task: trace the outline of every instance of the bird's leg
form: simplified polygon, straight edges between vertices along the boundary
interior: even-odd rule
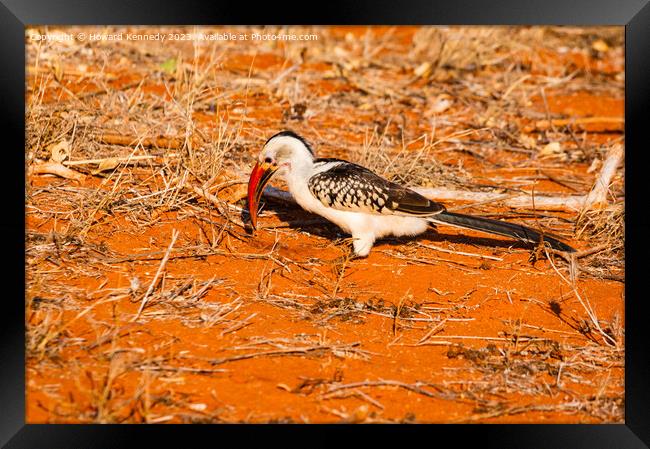
[[[353,248],[355,256],[363,258],[367,257],[370,251],[374,244],[375,238],[374,234],[369,234],[359,234],[353,235]]]

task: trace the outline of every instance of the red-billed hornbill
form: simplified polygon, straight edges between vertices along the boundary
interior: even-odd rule
[[[337,225],[353,237],[353,248],[356,256],[364,257],[368,255],[375,241],[386,236],[414,236],[426,231],[430,223],[445,224],[515,238],[526,242],[539,243],[542,239],[555,249],[571,252],[576,250],[556,238],[521,225],[479,217],[448,212],[443,205],[430,200],[407,188],[387,180],[359,165],[339,159],[325,158],[316,158],[310,145],[300,136],[290,131],[282,131],[268,139],[250,176],[248,187],[248,204],[252,225],[255,230],[259,201],[266,185],[275,172],[283,176],[293,197],[302,208],[323,217]]]

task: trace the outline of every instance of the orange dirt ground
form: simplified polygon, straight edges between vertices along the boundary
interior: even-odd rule
[[[26,217],[27,239],[27,423],[64,422],[405,422],[582,423],[623,422],[624,274],[622,269],[601,277],[582,272],[572,285],[567,262],[560,257],[531,259],[534,249],[507,239],[443,226],[414,239],[388,239],[378,242],[367,259],[346,260],[348,235],[292,205],[267,200],[255,234],[227,221],[210,203],[183,190],[180,205],[131,212],[87,198],[123,192],[153,193],[171,186],[174,178],[158,177],[159,166],[143,163],[100,172],[86,171],[81,182],[48,175],[29,175]],[[245,178],[265,138],[287,127],[308,136],[321,156],[351,158],[347,148],[361,148],[365,136],[358,131],[378,126],[389,133],[408,132],[406,150],[417,152],[415,138],[431,132],[431,117],[441,118],[435,140],[474,127],[480,133],[454,139],[490,141],[510,121],[523,130],[544,118],[623,117],[622,87],[610,80],[623,72],[622,50],[613,44],[600,55],[588,45],[559,51],[532,47],[514,49],[523,71],[509,79],[523,86],[537,77],[598,77],[598,90],[571,83],[531,90],[518,107],[479,120],[475,104],[487,109],[502,98],[489,92],[454,97],[451,109],[432,115],[418,102],[398,98],[414,69],[395,69],[400,53],[411,51],[418,27],[319,29],[336,50],[325,47],[303,54],[289,45],[228,44],[214,68],[216,88],[196,95],[216,98],[229,92],[219,86],[220,73],[272,82],[298,60],[302,95],[294,95],[291,81],[271,95],[255,81],[212,108],[194,108],[191,119],[201,136],[214,136],[218,116],[242,128],[242,140],[220,182]],[[175,94],[163,77],[145,77],[134,53],[109,54],[110,44],[103,41],[105,68],[88,61],[83,70],[112,72],[103,80],[74,74],[74,45],[58,61],[45,57],[28,73],[27,102],[34,101],[37,81],[43,83],[41,105],[67,104],[67,114],[53,119],[75,123],[58,134],[91,139],[91,126],[110,134],[142,136],[146,115],[118,93],[141,82],[139,101],[173,102]],[[622,140],[622,122],[612,121],[548,130],[573,151],[541,157],[496,146],[476,157],[482,146],[463,142],[438,146],[427,157],[453,173],[459,170],[476,185],[525,183],[538,194],[584,194],[590,189],[599,170],[588,170],[592,161],[572,156],[581,148],[602,148]],[[407,85],[421,91],[428,104],[457,78],[486,79],[508,68],[487,64],[476,73],[451,69]],[[537,211],[544,225],[581,251],[599,243],[573,237],[577,212]],[[385,44],[368,63],[352,61],[342,70],[332,60],[369,36]],[[539,222],[495,202],[458,209],[463,212],[498,216],[536,226]],[[171,242],[173,229],[180,235],[142,314],[133,320]],[[373,103],[380,75],[396,93],[379,107]],[[168,44],[168,54],[192,63],[193,47],[187,43]],[[96,144],[104,157],[129,155],[134,147]],[[91,121],[70,117],[85,100],[99,110]],[[229,201],[238,220],[247,221],[239,185]],[[296,97],[322,106],[315,114],[302,117]],[[149,136],[184,136],[186,123],[177,123],[176,129],[157,131]],[[545,147],[543,131],[530,130],[536,152]],[[117,113],[102,109],[107,95],[116,95]],[[597,331],[586,310],[590,307],[610,341]],[[77,147],[70,160],[96,157]],[[611,189],[621,197],[623,177],[618,174]],[[28,66],[34,67],[34,43],[28,40]],[[402,146],[398,137],[383,149],[390,152]],[[47,160],[40,146],[26,150]],[[445,114],[453,114],[458,121],[445,126]],[[494,87],[502,96],[511,84]],[[449,210],[467,204],[446,202]],[[57,141],[55,133],[39,145]],[[508,94],[519,101],[516,86]],[[359,100],[345,103],[346,94]],[[113,204],[128,204],[128,196]]]

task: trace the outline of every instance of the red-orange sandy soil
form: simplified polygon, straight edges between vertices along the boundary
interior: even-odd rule
[[[26,420],[30,423],[335,423],[620,423],[624,421],[624,350],[623,165],[617,167],[599,209],[512,207],[499,195],[564,197],[589,195],[611,149],[623,145],[623,28],[466,27],[138,28],[29,28],[27,32],[26,191]],[[264,197],[256,233],[250,229],[245,197],[247,177],[267,137],[290,128],[309,140],[319,156],[352,159],[403,185],[495,194],[495,200],[444,199],[447,209],[525,224],[557,235],[579,251],[574,258],[509,238],[439,226],[418,237],[380,239],[367,258],[349,258],[350,238],[334,225],[283,199]],[[36,33],[88,33],[288,33],[317,35],[316,41],[41,41]],[[280,179],[270,185],[285,190]]]

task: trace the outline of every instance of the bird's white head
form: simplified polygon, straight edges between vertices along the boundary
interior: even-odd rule
[[[309,144],[299,135],[291,131],[282,131],[269,138],[261,151],[257,162],[250,176],[248,187],[248,203],[252,226],[256,228],[256,220],[259,201],[264,188],[274,174],[277,173],[287,179],[294,176],[306,178],[314,163],[314,153]]]

